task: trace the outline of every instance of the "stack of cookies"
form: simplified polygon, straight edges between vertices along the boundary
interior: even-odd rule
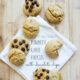
[[[21,38],[16,38],[12,40],[10,46],[11,44],[9,53],[8,57],[10,62],[15,65],[18,66],[22,65],[24,63],[27,53],[28,55],[29,49],[29,41],[24,38],[20,37]]]

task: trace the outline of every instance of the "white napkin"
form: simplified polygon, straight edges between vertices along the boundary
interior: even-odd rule
[[[35,17],[37,18],[33,17],[28,17],[31,18],[36,19],[39,23],[40,24],[39,28],[40,26],[40,31],[36,39],[30,41],[31,47],[29,52],[27,56],[26,55],[26,60],[24,64],[25,65],[20,66],[22,67],[17,67],[9,62],[8,57],[8,55],[10,43],[8,44],[2,52],[0,56],[0,59],[10,66],[12,68],[22,76],[26,79],[29,80],[33,80],[33,73],[37,68],[41,67],[51,70],[51,71],[55,69],[56,68],[58,70],[60,70],[67,61],[69,60],[76,50],[76,47],[72,44],[65,38],[59,33],[51,26],[39,16]],[[58,40],[62,41],[63,45],[63,46],[59,51],[59,57],[56,59],[55,60],[51,59],[46,55],[45,50],[44,48],[47,41],[49,41],[50,40]],[[23,36],[24,36],[22,32],[22,29],[20,29],[14,37]]]

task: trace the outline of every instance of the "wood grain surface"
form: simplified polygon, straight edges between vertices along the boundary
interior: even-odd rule
[[[61,71],[63,78],[63,80],[80,80],[80,60],[79,62],[80,58],[80,3],[79,5],[80,1],[80,0],[42,0],[43,2],[43,9],[40,15],[45,19],[44,14],[45,16],[45,10],[51,2],[52,3],[58,2],[62,2],[64,3],[63,8],[64,6],[65,16],[64,21],[60,24],[55,26],[54,24],[56,30],[57,30],[63,35],[71,41],[77,48],[78,49],[76,53],[68,62],[60,71]],[[23,22],[23,18],[25,21],[26,17],[23,13],[22,10],[22,8],[24,0],[0,0],[0,51],[2,51],[2,50],[7,44],[16,33],[19,28],[19,24]],[[0,80],[24,80],[24,79],[8,66],[1,61],[0,62]]]

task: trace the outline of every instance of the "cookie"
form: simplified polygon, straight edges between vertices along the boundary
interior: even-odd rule
[[[14,49],[19,49],[20,50],[26,54],[28,54],[29,48],[29,41],[24,38],[20,37],[16,38],[14,38],[11,42],[11,49],[16,48]]]
[[[39,25],[37,21],[33,19],[30,19],[28,18],[23,25],[22,30],[26,37],[31,39],[34,38],[38,35],[39,29]]]
[[[11,49],[9,52],[9,53],[8,57],[10,62],[15,65],[18,66],[22,65],[24,63],[25,59],[25,52],[24,54],[21,50],[17,49]]]
[[[62,43],[60,41],[56,40],[52,40],[48,41],[45,47],[45,51],[46,53],[49,57],[54,59],[58,57],[59,55],[58,50],[62,47]]]
[[[62,80],[62,77],[60,73],[58,72],[54,72],[56,71],[50,73],[50,77],[51,79],[49,80]]]
[[[51,23],[58,24],[63,20],[64,16],[64,12],[61,5],[59,3],[55,3],[57,4],[51,5],[46,9],[45,16],[47,20]]]
[[[40,68],[38,68],[38,70],[37,68],[33,74],[34,74],[34,80],[50,80],[50,76],[49,75],[50,71],[46,69]]]
[[[42,0],[25,0],[25,5],[23,7],[23,12],[24,12],[26,16],[36,16],[41,12],[42,6]]]

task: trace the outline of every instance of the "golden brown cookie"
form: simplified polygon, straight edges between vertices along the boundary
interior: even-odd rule
[[[39,25],[37,21],[33,19],[29,19],[29,17],[25,22],[22,28],[22,30],[26,37],[31,39],[36,37],[38,35],[39,31]]]
[[[36,16],[41,12],[42,6],[42,0],[25,0],[25,5],[23,7],[23,12],[24,12],[26,16]]]
[[[50,77],[51,79],[49,80],[62,80],[62,77],[60,72],[55,71],[50,73]]]
[[[40,68],[38,68],[38,70],[37,68],[33,74],[34,76],[34,80],[50,80],[50,76],[49,75],[50,71],[46,69]]]
[[[29,41],[26,39],[22,37],[17,37],[19,38],[14,38],[11,42],[11,49],[16,48],[14,49],[18,49],[22,51],[26,54],[28,54],[29,48]]]
[[[49,57],[54,59],[58,57],[59,56],[58,49],[62,47],[62,43],[60,41],[56,40],[50,40],[52,41],[48,41],[45,47],[45,51],[46,53]]]
[[[25,53],[18,49],[11,49],[9,52],[9,53],[8,57],[10,62],[15,65],[18,66],[22,65],[24,63],[25,57]]]
[[[58,24],[63,20],[64,16],[64,12],[62,6],[58,3],[54,4],[56,5],[50,5],[47,9],[45,13],[45,15],[47,19],[50,23]]]

